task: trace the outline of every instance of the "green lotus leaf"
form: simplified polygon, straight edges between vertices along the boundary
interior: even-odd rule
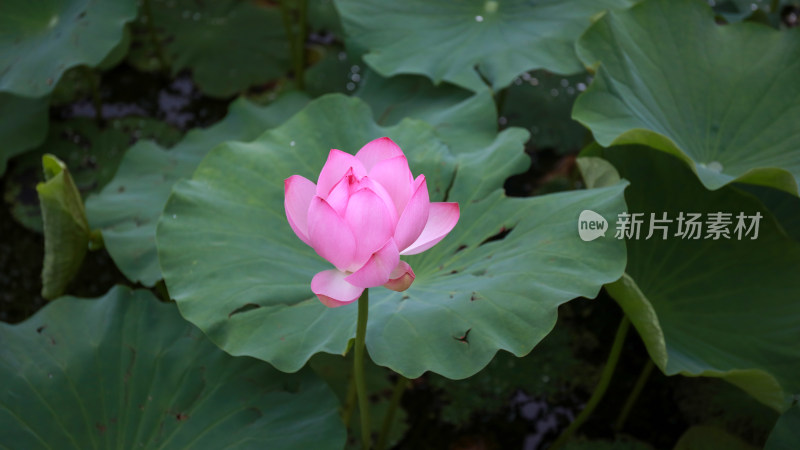
[[[751,445],[744,441],[739,437],[731,434],[725,430],[711,426],[701,425],[690,427],[680,438],[672,450],[757,450],[757,447]]]
[[[405,75],[386,78],[365,66],[359,64],[345,54],[334,52],[326,55],[306,72],[306,87],[317,96],[326,93],[346,93],[350,91],[370,105],[376,122],[382,126],[394,125],[405,118],[420,119],[435,127],[437,136],[457,152],[466,152],[485,147],[492,142],[497,132],[497,112],[493,98],[487,90],[475,93],[447,83],[437,86],[423,76]]]
[[[69,68],[80,65],[96,66],[102,62],[105,58],[123,39],[125,24],[137,17],[137,3],[133,0],[4,0],[0,5],[0,92],[10,92],[23,97],[43,97],[51,92],[62,75]]]
[[[41,211],[36,196],[31,192],[36,183],[41,179],[41,154],[46,152],[54,155],[67,165],[76,187],[83,198],[92,193],[99,192],[113,177],[124,155],[132,140],[138,138],[158,138],[161,143],[173,143],[180,138],[180,132],[167,124],[153,119],[131,117],[111,120],[105,128],[99,128],[95,120],[85,118],[53,123],[43,144],[32,151],[15,159],[15,163],[6,176],[5,199],[10,205],[14,218],[27,228],[42,233]]]
[[[574,51],[575,41],[590,24],[592,17],[607,9],[624,8],[633,4],[633,0],[552,0],[533,2],[525,0],[499,1],[474,0],[455,2],[447,0],[428,1],[416,0],[388,3],[371,0],[336,0],[336,5],[353,48],[369,50],[363,60],[384,76],[413,73],[428,76],[436,84],[447,81],[477,92],[486,89],[486,82],[496,91],[508,86],[516,76],[528,70],[543,69],[562,74],[574,74],[584,70]]]
[[[675,397],[680,398],[678,402],[681,415],[688,424],[699,424],[727,431],[752,443],[758,445],[762,444],[780,416],[779,412],[759,402],[742,390],[723,379],[703,377],[677,379],[673,377],[669,381],[670,386],[676,386]],[[639,406],[640,410],[647,409]]]
[[[623,434],[613,440],[593,439],[579,438],[570,440],[563,446],[564,450],[652,450],[652,446],[647,443]]]
[[[315,0],[306,3],[307,12],[307,18],[308,24],[312,29],[320,31],[326,31],[341,37],[344,33],[342,29],[341,21],[334,5],[333,0]]]
[[[280,98],[267,107],[258,106],[244,99],[239,99],[231,104],[229,113],[223,121],[207,129],[190,131],[182,141],[168,150],[151,141],[139,141],[126,152],[115,176],[98,195],[90,196],[86,202],[88,218],[93,227],[101,229],[107,250],[123,274],[133,281],[152,286],[162,278],[155,247],[155,232],[156,222],[163,209],[173,185],[178,179],[190,176],[206,153],[220,143],[231,140],[249,141],[255,138],[265,130],[278,125],[301,108],[308,99],[302,94],[292,93]]]
[[[83,203],[80,195],[65,164],[53,155],[47,154],[42,157],[45,181],[35,186],[40,201],[45,241],[45,251],[42,272],[42,297],[51,300],[63,294],[68,284],[79,270],[89,246],[90,234]]]
[[[427,78],[416,76],[400,76],[385,78],[367,69],[363,75],[363,80],[355,95],[369,104],[375,121],[382,126],[394,125],[407,117],[422,120],[434,127],[436,136],[446,143],[454,153],[462,153],[474,151],[491,145],[497,133],[497,116],[496,107],[490,93],[485,90],[478,93],[473,93],[449,84],[434,86]]]
[[[688,164],[708,189],[717,189],[734,181],[775,187],[797,195],[800,172],[800,128],[796,127],[800,86],[794,82],[800,67],[800,30],[778,31],[759,24],[743,23],[722,26],[715,23],[713,12],[705,3],[689,0],[647,0],[628,10],[610,12],[588,29],[578,42],[578,55],[587,66],[598,66],[596,80],[576,101],[572,117],[589,127],[600,145],[642,144],[676,155]]]
[[[606,287],[636,327],[655,363],[666,375],[710,376],[723,378],[741,388],[763,403],[777,410],[785,409],[792,393],[800,392],[800,341],[796,337],[796,325],[800,319],[800,307],[795,294],[800,291],[800,280],[795,273],[800,261],[800,243],[788,235],[769,210],[755,197],[732,185],[709,192],[680,160],[660,151],[638,146],[609,148],[601,152],[631,184],[625,195],[630,213],[644,213],[640,237],[627,241],[628,265],[624,278]],[[699,213],[700,232],[696,240],[677,236],[679,213]],[[729,213],[728,238],[713,239],[708,222],[716,212]],[[740,212],[749,217],[760,215],[758,235],[743,229],[740,237],[736,230]],[[667,214],[667,237],[660,228],[647,240],[652,213],[658,220]],[[744,224],[748,229],[754,220],[745,218]]]
[[[800,198],[786,192],[771,188],[761,186],[741,184],[739,188],[757,197],[770,211],[782,227],[784,232],[796,241],[800,242],[800,214],[796,214],[800,207]]]
[[[174,74],[188,68],[192,71],[193,79],[204,93],[217,97],[230,97],[256,84],[262,84],[283,76],[289,69],[289,47],[279,8],[266,2],[230,0],[218,0],[207,2],[199,2],[195,0],[147,0],[153,24],[148,24],[142,16],[137,24],[138,48],[131,52],[130,59],[135,66],[145,70],[158,66],[160,58],[164,58]],[[153,45],[153,36],[159,45]]]
[[[385,78],[343,53],[334,52],[327,54],[306,72],[306,84],[308,90],[318,96],[327,93],[346,93],[350,91],[370,105],[377,123],[384,126],[393,125],[405,118],[420,119],[434,126],[437,135],[456,152],[470,151],[490,145],[497,132],[497,113],[493,98],[487,90],[475,93],[447,83],[437,86],[423,76],[404,75]]]
[[[200,327],[214,342],[233,355],[247,355],[268,361],[282,371],[297,371],[316,352],[343,354],[355,332],[356,312],[353,307],[327,308],[310,292],[310,281],[314,274],[330,265],[296,237],[289,227],[284,214],[284,179],[295,173],[315,180],[331,148],[353,152],[372,139],[388,135],[404,149],[414,174],[425,173],[432,199],[460,202],[462,219],[448,237],[428,252],[408,258],[417,278],[409,290],[399,293],[376,287],[371,293],[367,348],[373,361],[413,379],[428,370],[453,378],[466,378],[483,368],[500,348],[524,356],[554,327],[558,305],[579,296],[595,297],[601,284],[619,278],[625,265],[624,242],[614,240],[580,241],[575,227],[579,212],[588,207],[603,213],[623,211],[623,183],[612,187],[525,199],[505,197],[502,187],[505,178],[527,167],[522,143],[529,137],[523,130],[510,129],[498,135],[490,146],[470,153],[452,154],[424,121],[405,120],[387,129],[374,123],[368,106],[360,100],[332,94],[315,100],[286,123],[249,143],[227,143],[209,152],[191,179],[177,182],[159,223],[157,234],[159,258],[169,292],[178,304],[183,316]]]
[[[792,450],[797,448],[800,443],[800,406],[795,405],[782,414],[769,436],[765,445],[765,450]]]
[[[2,145],[0,149],[0,177],[5,172],[7,160],[12,157],[38,145],[46,138],[48,127],[48,98],[31,99],[0,92],[0,141]]]
[[[346,435],[336,412],[338,402],[328,387],[308,370],[290,377],[252,358],[234,358],[217,349],[195,328],[182,319],[173,305],[159,302],[147,291],[116,287],[99,299],[60,298],[20,325],[0,324],[0,384],[0,442],[19,448],[68,448],[85,449],[262,448],[291,449],[301,447],[341,449]]]

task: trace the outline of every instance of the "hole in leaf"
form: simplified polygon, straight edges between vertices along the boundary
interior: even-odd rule
[[[251,311],[260,308],[260,305],[259,305],[252,303],[248,303],[232,311],[228,316],[230,318],[234,315]]]
[[[486,239],[478,245],[481,246],[489,242],[500,240],[504,238],[507,235],[513,230],[513,226],[512,228],[506,228],[504,225],[499,231],[498,233]]]
[[[471,328],[467,330],[466,331],[461,337],[455,337],[453,338],[459,341],[462,342],[469,344],[468,337],[471,331]]]

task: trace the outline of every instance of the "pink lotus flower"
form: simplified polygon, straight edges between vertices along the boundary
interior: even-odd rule
[[[316,274],[311,281],[311,289],[325,306],[336,307],[356,301],[365,288],[384,286],[395,291],[403,291],[411,285],[415,277],[413,270],[406,262],[400,260],[400,255],[413,255],[427,250],[443,239],[457,223],[460,213],[458,203],[430,202],[424,174],[413,179],[407,160],[399,146],[386,136],[367,143],[355,156],[335,149],[331,150],[316,184],[298,174],[285,179],[285,209],[289,224],[299,238],[336,267]]]

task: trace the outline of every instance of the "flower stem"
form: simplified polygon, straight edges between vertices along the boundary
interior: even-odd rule
[[[354,410],[356,406],[356,397],[355,378],[352,372],[349,377],[348,386],[345,402],[342,408],[341,416],[344,424],[346,428],[349,427],[350,420],[352,416]]]
[[[305,47],[305,43],[307,31],[307,25],[306,21],[307,7],[306,0],[297,0],[296,24],[292,17],[293,12],[288,0],[281,0],[280,4],[282,17],[287,37],[289,42],[294,75],[296,85],[300,90],[304,90]]]
[[[354,374],[359,407],[359,414],[361,421],[361,428],[362,448],[366,450],[371,447],[371,433],[370,418],[364,371],[365,338],[367,325],[369,305],[369,299],[368,290],[366,288],[358,300],[358,314],[356,336],[354,354]]]
[[[653,359],[648,359],[640,374],[634,387],[627,398],[625,403],[614,425],[613,429],[617,432],[621,431],[630,413],[646,383],[654,367]]]
[[[400,402],[402,396],[409,384],[409,380],[398,373],[398,379],[395,385],[390,402],[389,409],[386,411],[376,446],[376,450],[383,450],[386,446],[390,434],[394,419],[395,414]]]
[[[623,316],[616,333],[615,339],[610,352],[599,382],[587,403],[585,407],[576,418],[561,434],[555,442],[551,445],[550,449],[555,450],[564,446],[570,438],[591,415],[603,397],[609,385],[620,356],[621,352],[630,324],[627,316]]]
[[[296,38],[294,52],[294,69],[297,85],[300,90],[304,89],[305,48],[306,37],[307,33],[307,23],[306,19],[307,11],[307,0],[298,0],[298,27],[299,29]]]

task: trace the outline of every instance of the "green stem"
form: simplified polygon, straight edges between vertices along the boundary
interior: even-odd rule
[[[495,93],[495,100],[497,111],[498,118],[503,117],[503,113],[506,99],[508,91],[508,88],[504,88]]]
[[[630,324],[628,319],[625,315],[620,323],[608,358],[599,382],[587,403],[585,407],[571,424],[561,434],[555,442],[551,445],[550,449],[555,450],[562,447],[590,416],[603,397],[609,385],[620,356],[621,352]]]
[[[368,318],[369,302],[369,295],[368,290],[366,288],[358,300],[358,314],[356,335],[354,357],[354,374],[359,407],[359,415],[361,419],[361,428],[362,448],[366,450],[371,447],[371,436],[370,415],[368,405],[368,401],[364,371],[365,338]]]
[[[349,427],[350,420],[356,405],[356,396],[355,379],[354,374],[351,373],[349,379],[345,402],[342,409],[341,417],[344,424],[346,428]]]
[[[156,283],[154,287],[163,302],[170,302],[171,298],[169,294],[164,280],[163,279]]]
[[[297,85],[300,90],[304,89],[305,48],[305,44],[307,33],[307,23],[306,19],[307,11],[307,0],[298,0],[298,14],[297,19],[299,31],[296,37],[296,44],[294,50],[294,69]]]
[[[614,431],[619,432],[623,427],[630,413],[646,383],[654,367],[653,359],[648,359],[641,372],[633,389],[627,398],[625,403],[614,425]]]
[[[410,383],[408,379],[399,374],[397,379],[390,402],[389,408],[385,414],[381,429],[376,446],[376,450],[383,450],[386,446],[393,424],[395,414],[403,394]]]
[[[169,75],[169,66],[164,48],[164,47],[156,32],[150,0],[143,0],[143,12],[146,19],[148,34],[151,44],[154,48],[156,53],[156,58],[158,59],[162,72]]]
[[[289,5],[289,0],[282,0],[280,4],[283,22],[290,47],[295,82],[299,90],[304,89],[305,48],[305,41],[307,32],[306,13],[307,5],[306,0],[297,0],[297,14],[296,23],[292,17],[293,13]]]

